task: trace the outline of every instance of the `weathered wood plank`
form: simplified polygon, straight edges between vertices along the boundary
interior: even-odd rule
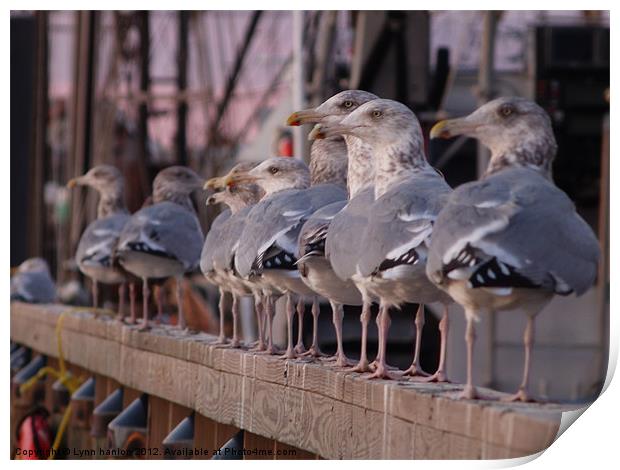
[[[423,384],[403,381],[368,381],[360,376],[316,362],[283,360],[242,350],[213,346],[213,336],[205,334],[188,335],[160,325],[144,333],[103,316],[97,318],[85,309],[70,313],[63,320],[63,349],[66,360],[85,371],[97,374],[96,405],[117,386],[125,387],[127,403],[143,392],[152,396],[152,404],[158,399],[170,401],[178,412],[174,420],[168,419],[170,429],[184,416],[183,410],[196,410],[195,445],[213,450],[219,448],[240,428],[246,430],[246,440],[253,445],[277,442],[282,449],[296,448],[326,458],[483,458],[487,456],[505,456],[525,455],[545,449],[555,439],[563,407],[550,404],[502,404],[495,402],[455,400],[460,385]],[[37,306],[15,303],[11,307],[11,338],[51,357],[56,357],[58,351],[54,331],[59,315],[68,309],[62,306]]]

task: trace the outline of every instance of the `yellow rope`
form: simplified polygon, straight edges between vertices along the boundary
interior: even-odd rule
[[[77,390],[83,381],[83,377],[74,377],[67,371],[64,356],[62,345],[62,325],[66,316],[78,312],[83,312],[85,308],[73,307],[66,310],[61,313],[58,318],[55,331],[58,351],[59,371],[51,367],[46,366],[40,369],[35,375],[20,386],[19,390],[22,395],[37,383],[41,379],[48,375],[52,376],[61,382],[67,389],[71,395]],[[57,452],[69,422],[72,407],[70,403],[66,408],[58,428],[56,436],[48,460],[53,459]],[[107,316],[115,314],[107,309],[97,309],[91,308],[87,310],[94,312],[96,317],[102,314]]]

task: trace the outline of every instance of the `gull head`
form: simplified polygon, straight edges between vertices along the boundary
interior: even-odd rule
[[[390,145],[404,138],[410,139],[414,135],[418,140],[421,136],[421,131],[419,123],[413,112],[405,105],[396,101],[384,99],[377,99],[363,104],[340,122],[332,124],[317,124],[308,138],[315,139],[329,138],[338,135],[348,135],[356,137],[373,146],[383,146]]]
[[[89,186],[101,193],[122,189],[123,183],[123,175],[117,168],[111,165],[104,164],[95,166],[83,175],[72,179],[67,184],[67,188],[73,188],[78,185],[83,186]]]
[[[272,157],[262,162],[249,171],[237,174],[230,179],[229,184],[237,185],[241,184],[254,183],[261,187],[265,194],[269,194],[286,189],[303,189],[309,187],[310,183],[310,172],[308,167],[303,161],[289,157]]]
[[[545,160],[555,155],[556,145],[553,133],[551,121],[547,113],[537,104],[527,99],[519,97],[502,97],[493,100],[483,105],[470,114],[461,118],[449,119],[438,122],[431,130],[430,137],[446,139],[461,135],[477,139],[488,148],[494,156],[523,154],[538,155],[538,159]]]
[[[204,184],[204,180],[190,168],[183,166],[172,166],[160,171],[155,178],[153,185],[153,194],[160,194],[166,192],[189,195],[194,191],[202,188]]]
[[[374,94],[361,90],[345,90],[333,96],[317,107],[303,110],[292,113],[287,120],[287,125],[292,126],[299,126],[305,124],[311,124],[335,122],[339,122],[348,115],[360,106],[369,101],[377,99]]]

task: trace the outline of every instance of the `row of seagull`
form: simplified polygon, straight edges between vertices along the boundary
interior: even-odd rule
[[[76,256],[80,270],[97,282],[122,284],[142,279],[145,300],[149,295],[149,282],[177,277],[180,327],[185,327],[180,299],[183,274],[200,267],[208,281],[233,296],[233,347],[241,346],[239,323],[239,298],[253,296],[259,336],[253,350],[276,354],[272,331],[275,300],[285,297],[288,344],[282,358],[321,357],[317,336],[320,295],[330,302],[337,339],[336,365],[376,378],[410,378],[421,381],[447,381],[446,354],[450,303],[462,305],[466,315],[467,381],[461,396],[468,399],[480,396],[472,381],[475,322],[482,313],[521,308],[528,316],[524,337],[525,356],[522,384],[511,400],[526,400],[535,317],[554,295],[583,294],[595,281],[599,252],[597,240],[589,226],[580,218],[569,198],[554,185],[550,168],[557,148],[548,116],[536,103],[520,98],[498,98],[463,118],[441,121],[432,128],[430,138],[449,138],[460,134],[476,138],[492,152],[489,167],[481,179],[452,189],[426,159],[422,129],[413,112],[406,105],[359,90],[348,90],[335,95],[316,108],[295,112],[288,118],[288,125],[314,124],[309,166],[294,158],[274,157],[257,164],[237,164],[228,174],[208,180],[203,188],[217,190],[206,202],[229,206],[214,221],[204,241],[189,195],[204,184],[202,179],[186,167],[170,167],[155,177],[152,203],[131,216],[124,207],[122,178],[115,168],[101,165],[69,183],[93,186],[100,194],[98,218],[85,231]],[[401,372],[386,365],[386,352],[391,310],[407,303],[420,304],[415,316],[416,336],[412,366]],[[442,303],[440,362],[437,371],[430,376],[420,368],[420,341],[424,324],[424,304]],[[362,342],[359,361],[352,363],[342,348],[343,305],[361,305]],[[375,361],[368,362],[367,335],[372,303],[378,303],[379,348]],[[304,299],[312,299],[313,341],[307,352],[303,343]],[[224,344],[223,307],[220,303],[220,334],[216,342]],[[148,305],[145,301],[141,328],[147,328]],[[293,334],[293,318],[299,316],[297,341]]]

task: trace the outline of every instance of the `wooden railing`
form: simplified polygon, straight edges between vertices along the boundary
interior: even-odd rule
[[[272,450],[271,454],[263,452],[261,457],[274,458],[275,451],[290,451],[275,458],[388,459],[488,459],[524,456],[545,450],[556,438],[563,406],[551,404],[505,404],[494,401],[468,401],[455,399],[460,385],[421,384],[407,381],[371,381],[322,363],[284,360],[239,349],[218,347],[210,344],[215,338],[206,334],[184,334],[168,327],[156,327],[144,333],[102,315],[98,318],[86,309],[66,316],[61,327],[63,356],[75,373],[96,378],[94,407],[117,387],[124,389],[123,407],[145,393],[148,403],[147,446],[161,448],[163,438],[185,417],[195,411],[193,441],[194,448],[217,449],[240,430],[245,430],[243,449]],[[50,358],[55,365],[58,352],[55,330],[59,316],[67,308],[59,305],[39,306],[15,303],[11,307],[11,340]],[[484,390],[484,394],[500,396],[496,391]]]

